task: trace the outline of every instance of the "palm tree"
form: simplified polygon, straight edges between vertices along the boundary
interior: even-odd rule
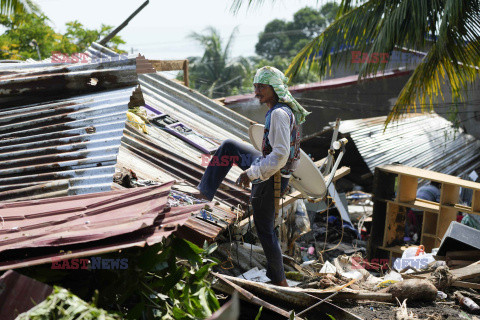
[[[392,111],[387,118],[387,122],[413,110],[419,105],[422,111],[433,110],[437,100],[443,97],[441,86],[447,78],[452,92],[453,101],[463,101],[467,88],[479,75],[480,57],[480,0],[343,0],[342,0],[336,20],[325,29],[322,33],[307,44],[292,61],[286,73],[289,77],[298,73],[303,68],[315,68],[321,76],[327,75],[334,64],[342,63],[351,64],[351,60],[346,59],[345,55],[329,54],[345,48],[364,52],[370,55],[374,53],[389,53],[396,48],[407,48],[426,52],[424,59],[415,69],[401,92]],[[359,79],[383,70],[386,64],[365,62],[360,68]],[[234,0],[232,8],[236,12],[245,2],[249,5],[263,3],[265,0]],[[359,4],[354,6],[354,2]]]
[[[189,37],[199,43],[204,48],[204,53],[202,57],[198,57],[188,58],[191,66],[190,77],[193,87],[210,97],[216,97],[225,96],[231,94],[232,90],[241,88],[245,79],[250,73],[250,65],[247,59],[241,58],[230,60],[230,50],[237,32],[237,27],[233,30],[224,48],[218,30],[212,27],[208,27],[205,34],[193,32]]]
[[[31,0],[0,0],[0,15],[6,15],[19,13],[26,12],[39,12],[40,10],[38,6]]]

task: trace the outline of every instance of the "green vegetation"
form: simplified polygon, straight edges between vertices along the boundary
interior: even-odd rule
[[[248,60],[244,58],[231,59],[230,54],[230,49],[233,43],[237,30],[235,29],[230,36],[226,44],[222,43],[219,32],[215,28],[211,27],[206,30],[205,34],[193,33],[189,36],[203,47],[204,53],[202,57],[188,57],[190,69],[190,80],[191,86],[209,97],[220,97],[243,92],[242,88],[250,84],[246,82],[251,74],[251,66]]]
[[[79,319],[92,320],[100,319],[109,320],[118,320],[122,318],[118,315],[109,313],[85,302],[75,295],[65,289],[55,286],[53,293],[49,296],[45,300],[28,311],[19,315],[15,320],[48,320],[52,319],[61,320]]]
[[[192,87],[211,98],[215,98],[238,94],[249,93],[253,90],[253,77],[257,69],[266,65],[270,65],[284,71],[288,68],[291,58],[306,44],[323,30],[333,19],[339,6],[334,3],[327,3],[318,10],[307,7],[299,10],[294,14],[293,21],[289,22],[277,19],[268,23],[263,31],[259,35],[259,39],[256,45],[256,52],[259,56],[246,58],[240,57],[234,59],[230,58],[230,49],[233,44],[237,30],[233,31],[227,42],[223,44],[219,32],[215,28],[209,27],[204,34],[193,33],[189,36],[203,47],[204,53],[202,57],[192,57],[188,58],[190,65],[190,83]],[[320,77],[316,74],[307,70],[302,70],[291,79],[290,84],[305,83],[319,81]],[[176,78],[183,81],[183,73]]]
[[[67,22],[67,31],[63,34],[56,33],[50,25],[48,17],[41,13],[35,13],[21,12],[11,16],[0,15],[0,25],[4,26],[6,30],[0,37],[0,59],[24,60],[30,58],[38,60],[38,55],[35,46],[30,45],[31,41],[35,40],[38,44],[41,58],[44,59],[51,56],[53,51],[68,54],[84,52],[91,43],[108,34],[113,27],[102,24],[98,30],[85,28],[79,21]],[[111,49],[120,53],[124,52],[117,47],[125,43],[119,36],[115,36],[111,41]]]
[[[78,305],[83,310],[87,304],[78,300],[92,301],[91,307],[107,310],[112,317],[116,314],[120,315],[122,319],[160,319],[164,320],[203,319],[208,317],[220,307],[216,296],[211,286],[208,276],[212,267],[218,263],[210,256],[218,246],[215,244],[209,245],[205,242],[203,249],[188,241],[172,236],[160,243],[142,248],[132,248],[99,256],[103,259],[126,259],[129,266],[125,269],[91,269],[87,270],[79,269],[74,270],[52,269],[50,264],[21,270],[27,275],[47,284],[60,286],[67,289],[72,293],[61,291],[61,295],[56,295],[54,299],[60,299],[64,301],[49,302],[35,309],[36,315],[41,309],[43,313],[59,311],[61,306],[69,307],[71,319],[76,319],[70,311],[75,309],[69,306]]]
[[[284,58],[292,58],[312,39],[320,34],[331,21],[336,14],[338,7],[335,3],[327,3],[319,10],[308,7],[298,10],[294,15],[292,22],[276,19],[268,23],[265,27],[264,31],[259,34],[259,39],[255,47],[257,54],[262,57],[268,60],[272,60],[278,56]]]

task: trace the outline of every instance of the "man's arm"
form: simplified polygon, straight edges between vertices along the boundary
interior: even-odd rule
[[[273,151],[258,163],[253,164],[246,172],[250,180],[260,179],[266,180],[287,164],[290,151],[290,137],[291,133],[290,124],[290,117],[285,111],[279,108],[273,111],[271,115],[270,131],[268,137]]]

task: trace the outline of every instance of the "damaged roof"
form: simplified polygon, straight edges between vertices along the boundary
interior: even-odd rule
[[[20,202],[4,202],[0,204],[0,214],[3,219],[0,231],[0,253],[0,270],[22,267],[51,262],[55,258],[67,259],[105,253],[134,246],[152,245],[167,237],[190,218],[192,213],[199,210],[203,204],[169,208],[166,204],[172,183],[155,186],[120,190],[99,193]]]
[[[17,198],[33,198],[37,195],[71,195],[105,191],[110,191],[120,142],[125,125],[127,106],[133,87],[111,90],[106,92],[77,96],[71,98],[17,107],[0,109],[0,181],[0,200],[11,200],[15,193]]]
[[[339,132],[343,135],[349,137],[370,170],[373,173],[376,166],[384,164],[399,163],[405,165],[458,176],[469,173],[475,168],[480,166],[480,142],[472,136],[463,132],[463,130],[454,128],[451,122],[435,114],[420,115],[415,114],[389,124],[384,132],[386,116],[362,119],[341,121]]]
[[[144,134],[132,127],[126,116],[128,105],[136,106],[135,102],[145,100],[149,108],[159,113],[168,114],[197,132],[200,137],[210,137],[218,144],[228,138],[240,141],[247,139],[250,120],[218,104],[196,92],[156,74],[141,75],[141,89],[136,90],[137,97],[131,97],[138,80],[137,74],[155,71],[144,57],[128,58],[95,43],[87,51],[90,56],[86,63],[68,64],[53,64],[48,61],[0,65],[0,86],[14,81],[25,90],[22,96],[19,91],[5,90],[0,96],[6,102],[0,109],[0,181],[0,201],[30,201],[18,203],[19,212],[32,212],[42,207],[34,199],[55,198],[43,203],[44,210],[26,218],[18,218],[18,226],[9,226],[0,231],[13,237],[3,243],[7,253],[23,249],[28,254],[17,262],[18,256],[4,256],[3,268],[46,262],[59,253],[52,253],[53,247],[76,247],[71,250],[75,255],[92,254],[145,243],[145,238],[126,241],[121,236],[141,226],[152,225],[153,217],[132,208],[139,208],[140,203],[130,208],[132,212],[145,214],[136,220],[127,214],[125,225],[117,230],[108,219],[118,216],[120,208],[108,207],[105,220],[88,219],[89,213],[82,207],[99,206],[96,199],[105,192],[111,190],[115,169],[125,167],[139,172],[139,177],[163,183],[175,180],[187,182],[194,186],[199,182],[204,170],[204,152],[160,128],[150,128],[150,134]],[[178,232],[192,241],[212,240],[237,217],[234,213],[215,207],[208,220],[199,216],[200,206],[193,206],[189,209],[174,208],[171,212],[174,216],[188,210],[190,215],[180,224],[186,224]],[[232,183],[241,171],[236,167],[229,175],[228,190],[219,190],[219,195],[231,205],[237,205],[249,195]],[[162,238],[165,230],[159,227],[148,239]],[[41,255],[30,253],[35,248],[24,246],[28,243],[36,247],[46,248]],[[12,203],[0,208],[0,215],[11,214]],[[67,214],[61,222],[53,222],[59,217],[55,208]],[[142,189],[117,190],[131,196]],[[83,222],[75,226],[63,223],[72,219],[78,222],[81,216]],[[119,197],[109,193],[107,203]],[[64,235],[59,241],[51,230]],[[72,83],[63,87],[66,78]],[[88,242],[89,249],[85,249],[82,244]],[[21,228],[23,233],[11,233]],[[138,195],[138,202],[146,199]],[[77,200],[77,205],[69,208]]]
[[[137,57],[118,57],[112,59],[106,59],[93,63],[51,63],[51,59],[39,62],[25,62],[0,64],[0,200],[14,200],[31,199],[99,192],[111,190],[117,155],[126,119],[126,113],[131,94],[138,83],[137,66],[144,59]]]

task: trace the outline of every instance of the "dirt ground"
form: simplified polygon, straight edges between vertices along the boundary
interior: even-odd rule
[[[438,320],[479,319],[462,311],[454,302],[435,302],[433,303],[412,303],[408,305],[408,312],[411,312],[420,319],[425,319]],[[387,303],[367,302],[358,302],[352,301],[338,302],[338,301],[334,303],[365,320],[387,320],[395,319],[396,305]],[[437,317],[429,317],[434,315]]]

